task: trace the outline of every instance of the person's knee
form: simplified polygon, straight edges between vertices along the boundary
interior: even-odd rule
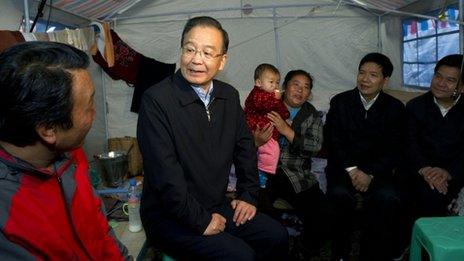
[[[247,260],[245,261],[252,260],[256,260],[257,258],[256,253],[252,248],[247,245],[242,245],[240,248],[226,249],[224,254],[223,257],[219,258],[219,260]]]
[[[400,203],[400,199],[396,191],[388,189],[382,189],[377,191],[373,197],[373,204],[380,206],[383,206],[387,208],[398,207]]]
[[[342,198],[349,197],[350,194],[348,189],[344,186],[337,185],[333,186],[330,186],[327,191],[328,197],[333,198]]]
[[[288,245],[288,233],[286,229],[280,223],[266,215],[260,215],[260,219],[264,222],[265,226],[265,228],[262,232],[261,237],[266,243],[266,245],[270,247],[274,246],[283,245]]]
[[[332,186],[327,192],[327,199],[329,203],[330,206],[332,206],[332,211],[335,211],[348,208],[350,207],[354,207],[354,200],[352,196],[347,188],[342,186]]]
[[[269,237],[269,241],[274,245],[282,245],[287,246],[288,244],[288,233],[286,229],[281,225],[277,222],[274,223],[276,223],[272,230],[270,230]]]
[[[267,227],[266,231],[263,235],[262,240],[262,245],[261,249],[266,249],[265,251],[261,251],[258,254],[259,259],[267,260],[275,258],[277,260],[281,260],[286,258],[288,254],[289,246],[289,238],[288,233],[285,227],[284,227],[279,223],[273,219],[267,217],[268,221],[267,222]]]

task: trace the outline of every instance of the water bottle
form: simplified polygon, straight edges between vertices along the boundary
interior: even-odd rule
[[[128,203],[129,225],[128,227],[129,231],[133,232],[137,232],[141,230],[142,230],[142,226],[139,209],[140,211],[140,194],[137,187],[137,182],[135,178],[131,178],[129,182]]]

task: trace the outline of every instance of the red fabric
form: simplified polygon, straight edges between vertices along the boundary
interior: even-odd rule
[[[245,102],[245,114],[248,126],[253,132],[259,125],[260,129],[270,122],[266,116],[269,112],[273,111],[277,112],[281,116],[283,120],[289,119],[289,113],[287,109],[282,100],[276,98],[274,93],[267,92],[255,86],[247,98]],[[277,140],[280,134],[275,128],[271,137]]]
[[[418,30],[417,26],[417,22],[416,20],[412,20],[411,23],[411,30],[410,28],[411,34],[415,35],[417,32],[417,28]]]
[[[19,245],[40,260],[122,260],[123,257],[115,239],[107,233],[110,231],[106,218],[100,210],[100,200],[94,194],[88,176],[88,163],[81,148],[72,152],[71,159],[58,167],[57,173],[41,173],[45,170],[33,170],[35,174],[25,172],[22,176],[20,185],[11,200],[11,206],[8,218],[4,228],[4,234],[10,241]],[[68,198],[72,202],[65,202]]]
[[[94,61],[101,66],[104,71],[114,80],[123,80],[130,84],[135,84],[136,82],[137,76],[142,55],[134,50],[130,47],[123,41],[120,38],[112,29],[110,32],[114,47],[114,66],[109,67],[107,63],[99,52],[92,56]]]

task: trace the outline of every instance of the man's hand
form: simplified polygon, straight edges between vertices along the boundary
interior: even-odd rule
[[[235,210],[233,220],[234,223],[235,221],[236,226],[242,225],[253,218],[256,214],[256,207],[244,201],[240,200],[232,200],[231,205],[234,210]]]
[[[349,175],[351,179],[353,185],[355,189],[361,192],[365,192],[367,191],[372,180],[372,177],[364,172],[357,168],[350,170]]]
[[[420,169],[419,172],[432,189],[437,189],[439,193],[446,195],[448,191],[448,181],[451,180],[451,175],[444,169],[437,167],[432,167],[428,166]]]
[[[204,236],[214,235],[224,231],[225,227],[226,219],[221,215],[217,213],[213,213],[212,216],[212,218],[209,224],[203,234]]]
[[[258,126],[254,132],[253,130],[253,135],[256,148],[264,144],[271,138],[274,127],[271,123],[267,123],[263,128],[261,128]]]

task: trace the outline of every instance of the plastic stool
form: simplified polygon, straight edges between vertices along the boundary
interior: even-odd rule
[[[464,217],[435,217],[431,218],[421,218],[416,221],[413,230],[411,242],[410,261],[416,261],[421,260],[421,250],[423,246],[426,249],[432,261],[464,260]]]
[[[165,254],[163,254],[163,256],[162,261],[174,261],[176,260],[171,257]]]

